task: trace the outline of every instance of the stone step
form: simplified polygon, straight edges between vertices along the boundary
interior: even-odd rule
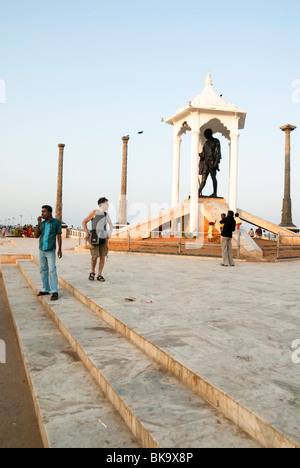
[[[19,270],[17,266],[9,265],[2,265],[3,278],[22,352],[26,371],[34,402],[44,445],[48,448],[111,448],[117,447],[130,448],[140,448],[139,444],[117,412],[101,391],[69,344],[53,322]]]
[[[88,307],[84,305],[65,289],[61,289],[59,301],[52,303],[47,296],[40,299],[49,313],[100,387],[144,447],[192,448],[201,447],[239,447],[256,448],[260,445],[253,439],[185,385],[178,379],[117,332],[106,323]],[[32,261],[20,261],[19,266],[36,294],[39,288],[40,280],[38,268]]]
[[[250,390],[243,393],[240,378],[236,374],[238,367],[232,373],[226,365],[226,370],[212,358],[211,366],[219,370],[220,379],[210,376],[216,373],[206,372],[207,377],[203,378],[202,374],[197,371],[198,366],[193,363],[193,356],[187,357],[176,351],[177,342],[181,340],[179,331],[173,332],[178,327],[170,322],[170,334],[165,326],[164,333],[160,333],[159,324],[155,329],[150,315],[154,311],[151,304],[146,304],[143,295],[149,289],[140,289],[131,284],[134,275],[130,276],[121,285],[112,275],[109,282],[100,285],[94,284],[87,280],[89,270],[87,270],[85,280],[81,271],[78,275],[72,268],[79,264],[75,259],[59,267],[63,277],[59,278],[60,284],[114,329],[129,340],[146,354],[172,373],[197,394],[203,398],[256,440],[263,446],[268,448],[299,447],[299,441],[295,431],[284,421],[274,419],[272,412],[261,410],[265,408],[258,404],[252,404],[253,393],[258,395],[255,399],[260,401],[262,395],[273,392],[271,385],[264,386],[260,378],[255,378],[255,366],[249,382]],[[126,305],[123,298],[127,295],[135,295],[139,289],[141,297],[135,302]],[[152,298],[156,300],[161,314],[163,314],[164,300],[159,303],[159,291],[152,291]],[[278,392],[276,405],[288,399],[289,395],[284,392]],[[200,351],[203,346],[203,339],[208,328],[197,338]],[[224,337],[230,340],[230,335],[222,332],[219,337],[221,342]],[[153,264],[147,260],[148,267],[152,273]],[[127,264],[133,258],[124,254]],[[151,331],[147,330],[147,325],[142,325],[143,320],[147,321]],[[269,326],[268,320],[264,325],[260,322],[260,326]],[[251,336],[251,343],[255,346],[255,340]],[[218,341],[215,329],[213,338]],[[214,348],[210,348],[210,353],[214,354]],[[259,340],[257,344],[260,349],[261,345]],[[164,307],[169,308],[167,302]]]

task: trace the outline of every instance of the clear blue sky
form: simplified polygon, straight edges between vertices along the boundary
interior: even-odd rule
[[[248,112],[245,129],[240,133],[239,206],[243,209],[279,223],[283,195],[284,135],[278,128],[288,122],[299,127],[292,135],[292,189],[294,222],[300,225],[300,67],[299,58],[300,30],[299,26],[300,0],[292,0],[285,4],[277,0],[243,2],[236,0],[196,1],[154,0],[150,2],[86,0],[12,0],[1,4],[0,27],[0,79],[6,84],[6,104],[0,104],[0,220],[22,216],[25,223],[38,216],[43,203],[55,205],[58,153],[58,143],[65,143],[64,194],[64,221],[76,227],[95,206],[99,196],[108,196],[113,206],[118,206],[121,172],[122,136],[129,134],[131,138],[129,145],[128,190],[129,204],[171,202],[172,150],[173,128],[160,122],[202,92],[207,72],[211,72],[215,89],[227,101],[236,103],[240,109]],[[190,184],[190,139],[187,135],[183,142],[181,177],[181,199],[188,197]],[[223,153],[222,170],[219,176],[220,194],[228,198],[228,142],[222,138]],[[291,87],[295,80],[299,80],[296,88]],[[144,130],[143,136],[136,135],[139,130]]]

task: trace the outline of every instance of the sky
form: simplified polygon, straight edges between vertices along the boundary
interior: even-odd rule
[[[58,143],[65,143],[63,199],[63,218],[68,225],[79,226],[84,218],[96,207],[98,198],[105,196],[110,200],[112,220],[116,221],[121,186],[122,136],[130,135],[128,161],[128,200],[130,221],[145,217],[171,203],[172,185],[173,127],[162,122],[202,92],[207,73],[211,73],[215,91],[247,113],[246,124],[240,135],[238,207],[275,223],[280,223],[284,185],[284,165],[285,137],[280,127],[288,123],[298,127],[291,135],[293,221],[300,227],[300,67],[299,58],[300,30],[299,26],[300,0],[290,0],[286,5],[277,0],[265,0],[246,2],[235,0],[196,1],[154,0],[150,2],[86,0],[2,0],[0,19],[0,225],[10,218],[11,222],[35,223],[43,204],[56,205]],[[180,202],[188,197],[190,190],[190,138],[188,134],[183,137],[180,179]],[[228,170],[229,162],[228,141],[221,137],[223,158],[219,178],[219,195],[228,199]]]

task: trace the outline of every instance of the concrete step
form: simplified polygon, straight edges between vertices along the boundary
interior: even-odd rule
[[[272,448],[299,447],[299,440],[295,428],[291,428],[285,419],[277,418],[278,409],[275,411],[276,417],[269,410],[265,410],[266,404],[258,404],[268,394],[267,403],[274,401],[270,395],[274,392],[272,384],[267,380],[266,385],[256,374],[256,366],[252,366],[251,375],[246,372],[249,389],[242,382],[244,373],[239,365],[230,370],[230,360],[218,365],[214,357],[214,347],[210,348],[212,372],[199,370],[192,355],[182,354],[177,345],[181,343],[182,332],[177,329],[178,313],[166,328],[163,316],[160,321],[164,324],[163,333],[157,324],[165,308],[170,315],[169,298],[166,303],[164,297],[162,301],[159,300],[160,290],[151,290],[151,282],[148,289],[147,277],[136,285],[131,283],[137,275],[129,274],[124,282],[120,283],[120,273],[110,275],[108,282],[100,285],[87,280],[89,269],[78,272],[78,260],[72,259],[65,267],[62,263],[60,269],[63,278],[60,276],[60,284],[87,306],[110,326],[133,343],[149,356],[175,375],[197,394],[203,398],[255,439],[263,446]],[[202,333],[191,336],[191,329],[188,329],[188,337],[196,341],[200,351],[197,355],[201,361],[201,350],[207,353],[205,336],[208,332],[208,340],[230,340],[231,336],[226,331],[210,333],[210,328],[204,328]],[[147,268],[138,273],[152,275],[157,263],[145,257]],[[276,391],[276,406],[289,399],[289,392]],[[140,295],[134,303],[124,303],[124,297]],[[250,335],[251,344],[261,350],[261,342]],[[135,257],[124,254],[124,258],[129,266]],[[146,297],[152,297],[157,304],[145,304]],[[258,325],[263,328],[269,326],[268,320]],[[290,405],[287,418],[291,418],[290,413],[294,411]],[[182,316],[188,315],[188,310],[182,310]],[[123,272],[123,263],[119,262],[120,271]],[[193,345],[188,352],[193,352]],[[262,352],[269,352],[267,347]],[[216,378],[216,371],[221,378]],[[159,315],[154,311],[159,309]]]
[[[172,374],[105,323],[102,319],[65,289],[61,289],[59,302],[52,303],[47,296],[40,299],[46,309],[102,390],[118,411],[135,436],[140,440],[143,447],[193,448],[200,447],[237,447],[258,448],[259,444],[204,400],[197,395]],[[35,263],[28,261],[19,261],[20,268],[36,294],[40,284],[39,272]]]
[[[139,444],[117,412],[101,391],[73,350],[44,309],[17,266],[3,264],[2,269],[5,286],[13,316],[23,356],[28,379],[32,393],[43,441],[45,447],[56,448],[112,448],[116,447],[131,448],[140,448]]]
[[[159,325],[159,314],[164,314],[164,306],[170,315],[169,300],[161,299],[159,290],[151,290],[151,282],[148,289],[147,277],[137,284],[132,284],[136,275],[131,274],[125,278],[124,282],[120,283],[120,275],[111,273],[108,282],[101,285],[87,281],[89,270],[78,272],[74,270],[79,261],[74,259],[65,266],[61,264],[60,270],[63,277],[60,278],[60,284],[86,305],[109,325],[133,343],[149,356],[175,375],[197,394],[210,403],[228,418],[258,441],[262,446],[274,448],[291,447],[299,447],[299,441],[296,434],[286,421],[275,419],[271,411],[265,411],[265,406],[252,402],[253,394],[258,394],[254,401],[262,401],[260,396],[274,392],[269,382],[265,384],[260,377],[256,378],[256,369],[254,365],[251,376],[245,372],[249,381],[249,390],[241,391],[247,388],[241,381],[244,372],[237,365],[231,372],[229,362],[224,362],[225,369],[215,361],[213,356],[215,349],[210,347],[212,372],[201,371],[191,355],[187,357],[177,346],[181,341],[182,334],[177,328],[177,314],[170,323],[169,329],[164,326],[162,334]],[[201,361],[201,351],[207,352],[205,345],[203,350],[203,340],[207,331],[212,338],[209,329],[204,329],[202,334],[196,333],[200,352],[196,353]],[[147,268],[139,274],[147,274],[148,268],[150,279],[157,264],[146,257],[142,257]],[[215,341],[230,339],[231,335],[222,331],[219,337],[215,329],[213,335]],[[289,398],[289,392],[278,392],[277,405]],[[130,303],[124,303],[124,299],[127,295],[138,296],[136,302]],[[133,262],[134,257],[124,253],[124,260],[126,264]],[[156,304],[145,304],[145,299],[150,295]],[[219,370],[220,378],[216,378],[214,368]],[[123,261],[118,265],[123,273]],[[251,334],[251,343],[255,346],[255,340]],[[258,339],[257,345],[259,350],[262,346]],[[261,327],[268,326],[268,320],[264,325],[260,322]],[[182,315],[188,314],[188,310],[183,310]],[[164,316],[161,323],[166,324]],[[186,338],[192,334],[190,329]],[[192,345],[189,352],[193,352]],[[110,261],[114,262],[114,256]]]

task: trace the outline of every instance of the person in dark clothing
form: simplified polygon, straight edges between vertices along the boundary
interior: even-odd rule
[[[234,211],[229,211],[226,218],[222,219],[220,222],[221,226],[223,227],[221,235],[222,237],[222,250],[223,262],[220,264],[225,267],[230,266],[235,266],[233,258],[232,245],[232,237],[233,233],[236,229],[236,223],[234,217]]]

